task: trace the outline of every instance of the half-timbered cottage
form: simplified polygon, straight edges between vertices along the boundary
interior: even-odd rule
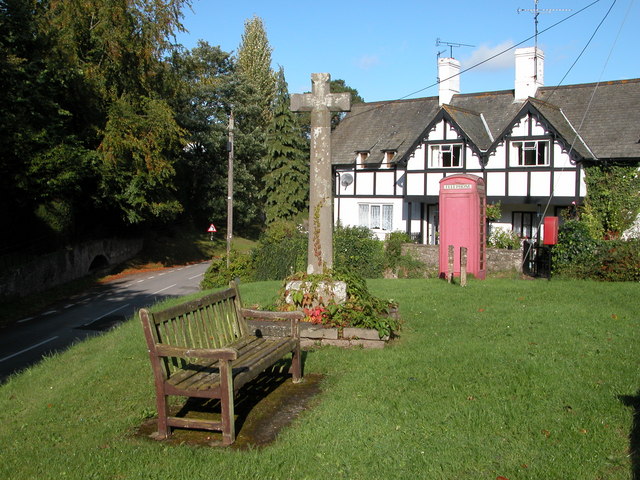
[[[543,53],[537,48],[516,49],[516,80],[514,90],[459,94],[459,62],[450,58],[439,58],[440,91],[437,97],[355,104],[332,134],[332,160],[335,176],[334,219],[345,225],[369,226],[380,238],[390,231],[407,231],[420,243],[437,244],[439,181],[446,176],[459,173],[473,174],[485,178],[488,204],[500,203],[502,215],[494,224],[513,230],[522,237],[536,238],[542,215],[556,215],[573,204],[580,204],[585,196],[584,166],[590,162],[640,162],[640,79],[549,87],[543,87]]]

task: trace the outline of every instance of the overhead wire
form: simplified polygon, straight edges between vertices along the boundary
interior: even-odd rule
[[[445,81],[455,78],[484,64],[512,50],[534,38],[537,35],[530,35],[530,36],[513,45],[510,46],[493,55],[470,66],[444,79],[440,79],[436,82],[406,95],[395,99],[382,102],[358,113],[346,116],[341,122],[347,121],[376,109],[382,108],[395,101],[399,101],[407,99],[417,94],[434,87]],[[573,13],[569,15],[548,27],[538,32],[538,36],[558,26],[595,5],[602,0],[594,0],[594,1]]]

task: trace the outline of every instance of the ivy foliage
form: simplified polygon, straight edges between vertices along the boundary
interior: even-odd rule
[[[632,226],[640,211],[640,177],[637,166],[609,164],[589,166],[585,168],[585,179],[587,186],[587,194],[582,211],[581,218],[587,225],[593,237],[599,239],[618,239],[626,230]]]
[[[604,240],[594,238],[588,224],[583,221],[575,219],[564,223],[559,232],[558,243],[553,250],[553,274],[573,278],[592,279],[604,281],[640,281],[640,239],[622,240]]]

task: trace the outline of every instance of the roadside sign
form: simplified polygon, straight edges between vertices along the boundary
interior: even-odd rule
[[[212,223],[209,227],[207,231],[207,232],[212,233],[217,232],[217,230],[214,224]]]

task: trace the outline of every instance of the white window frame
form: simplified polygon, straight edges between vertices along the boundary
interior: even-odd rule
[[[393,204],[384,204],[358,203],[358,216],[359,226],[363,226],[373,230],[392,231],[393,227]]]
[[[451,144],[429,144],[429,166],[432,168],[462,168],[463,164],[463,153],[464,145],[461,143],[455,143]],[[449,163],[449,165],[445,165],[445,163]],[[457,158],[456,155],[456,150],[457,152]]]
[[[516,160],[512,163],[518,166],[550,166],[550,140],[519,140],[510,142],[515,150],[515,156]]]

